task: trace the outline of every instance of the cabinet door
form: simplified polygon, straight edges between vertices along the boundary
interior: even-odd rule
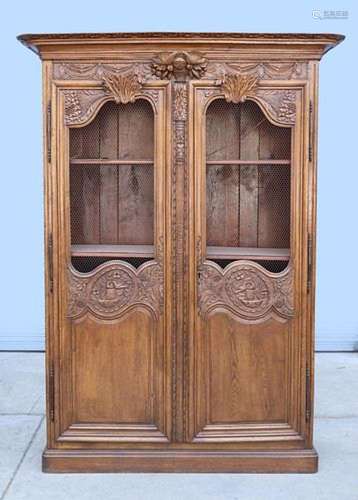
[[[292,446],[293,441],[301,442],[304,423],[302,416],[303,389],[300,361],[304,323],[303,312],[300,308],[303,298],[302,264],[301,257],[303,241],[300,233],[304,214],[302,187],[301,134],[302,124],[296,113],[303,94],[296,89],[271,87],[267,81],[248,95],[240,93],[245,87],[239,76],[219,87],[203,83],[192,83],[192,97],[194,110],[194,171],[191,181],[195,213],[192,220],[195,233],[192,240],[193,260],[194,302],[190,348],[190,440],[197,443],[234,442],[241,447],[260,447],[263,441],[276,441],[281,446]]]
[[[58,280],[59,334],[58,344],[60,364],[57,368],[56,413],[57,436],[60,442],[92,442],[95,447],[105,440],[108,446],[121,442],[127,445],[137,442],[168,443],[170,412],[167,376],[170,363],[165,314],[165,298],[171,292],[164,286],[167,254],[165,245],[166,229],[164,187],[166,160],[165,144],[167,84],[142,86],[133,77],[114,77],[109,78],[107,87],[85,87],[83,82],[71,82],[72,88],[57,88],[57,111],[59,135],[57,183],[60,209],[57,213],[58,233],[56,240]]]

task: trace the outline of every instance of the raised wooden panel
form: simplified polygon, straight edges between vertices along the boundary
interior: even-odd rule
[[[138,310],[127,313],[123,318],[109,322],[99,321],[86,315],[82,320],[75,321],[72,327],[75,347],[74,360],[74,378],[75,408],[74,423],[114,423],[119,424],[130,423],[135,424],[156,423],[159,411],[158,404],[162,403],[162,398],[159,392],[159,374],[161,370],[161,360],[155,357],[155,336],[154,323],[151,314],[143,310]]]
[[[246,324],[238,321],[225,312],[215,312],[208,317],[205,335],[205,344],[204,348],[208,372],[205,378],[207,382],[206,392],[207,398],[208,424],[228,423],[237,424],[247,422],[287,422],[287,391],[288,387],[287,372],[287,354],[288,331],[287,322],[282,323],[272,319],[260,324]]]

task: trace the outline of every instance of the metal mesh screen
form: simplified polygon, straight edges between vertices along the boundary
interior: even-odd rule
[[[72,257],[72,263],[83,272],[88,272],[102,263],[114,258],[101,256],[101,245],[133,245],[133,253],[132,264],[138,266],[141,262],[136,257],[136,249],[138,245],[153,245],[154,228],[154,116],[150,104],[144,100],[124,105],[107,102],[101,109],[94,120],[88,126],[70,129],[70,201],[71,245],[96,245],[96,256]]]
[[[263,248],[259,262],[274,272],[280,272],[282,265],[287,266],[288,257],[282,261],[265,259],[265,249],[290,249],[290,191],[291,129],[272,125],[255,103],[249,101],[239,104],[232,104],[220,99],[213,102],[208,108],[206,127],[206,146],[207,150],[206,187],[207,246],[236,247],[240,249]],[[226,264],[224,258],[218,260],[224,268]],[[241,258],[239,249],[237,259]]]
[[[71,244],[126,244],[153,244],[154,225],[154,186],[153,169],[151,165],[105,165],[93,164],[89,165],[72,165],[70,175]]]
[[[152,108],[148,101],[140,99],[133,103],[123,104],[117,104],[111,101],[104,104],[93,121],[86,126],[70,129],[70,157],[73,159],[78,158],[131,160],[153,160],[154,154],[154,117]]]

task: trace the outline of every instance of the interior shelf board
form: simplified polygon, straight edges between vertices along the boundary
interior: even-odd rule
[[[74,257],[93,257],[136,258],[154,258],[154,245],[119,245],[97,244],[87,244],[85,245],[71,245],[71,255]]]
[[[124,160],[108,159],[92,159],[94,158],[88,159],[76,158],[74,159],[70,159],[70,164],[74,165],[77,164],[93,164],[98,165],[96,164],[111,165],[153,165],[154,161],[152,160],[144,160],[128,159]]]
[[[211,246],[207,246],[207,257],[210,259],[217,259],[238,260],[242,259],[253,260],[266,260],[270,261],[277,260],[281,261],[289,260],[290,256],[290,249],[286,248],[267,248],[245,247],[231,247]]]
[[[261,160],[208,160],[206,162],[207,165],[290,165],[291,161],[284,159],[278,160],[280,159],[269,159]]]

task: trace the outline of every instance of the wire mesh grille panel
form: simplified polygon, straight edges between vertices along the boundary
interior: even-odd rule
[[[150,104],[144,100],[138,100],[134,103],[125,105],[109,102],[105,104],[91,123],[84,127],[70,129],[70,201],[71,245],[80,245],[84,250],[83,257],[76,255],[72,260],[73,265],[81,267],[82,272],[113,258],[104,256],[102,252],[103,245],[118,245],[117,253],[120,259],[122,245],[153,245],[154,233],[154,118]],[[86,244],[92,249],[96,246],[96,257],[86,255]],[[137,257],[135,250],[133,259]],[[139,264],[133,260],[133,265]]]
[[[207,111],[206,130],[206,204],[207,246],[224,247],[238,247],[237,258],[245,254],[238,249],[247,248],[262,248],[261,264],[268,268],[269,258],[265,259],[265,249],[290,249],[290,187],[291,129],[275,126],[268,121],[256,103],[248,101],[238,104],[227,103],[223,98],[212,102]],[[277,262],[272,268],[280,269]],[[225,266],[223,254],[221,266]]]
[[[153,167],[146,165],[114,165],[106,166],[94,164],[88,165],[72,165],[70,173],[71,197],[71,236],[72,244],[153,244],[153,196],[154,192]]]
[[[98,159],[139,160],[153,160],[154,150],[154,120],[153,111],[148,101],[139,98],[134,103],[122,104],[117,104],[111,101],[104,104],[93,121],[84,127],[70,129],[70,155],[71,159],[81,158]]]
[[[255,166],[229,165],[208,165],[206,178],[207,192],[207,245],[216,246],[274,248],[289,248],[290,202],[290,170],[288,166],[266,165]]]

